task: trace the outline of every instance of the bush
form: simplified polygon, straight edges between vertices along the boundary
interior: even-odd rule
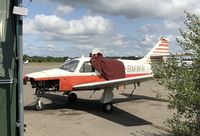
[[[170,92],[169,95],[169,103],[168,108],[176,110],[172,119],[168,119],[167,124],[171,129],[171,134],[175,136],[200,136],[200,65],[199,67],[200,61],[200,22],[199,17],[193,14],[186,13],[188,19],[184,22],[187,27],[185,31],[181,30],[180,31],[182,37],[177,39],[177,41],[184,50],[188,53],[190,58],[193,60],[191,65],[188,65],[181,61],[182,59],[173,56],[166,61],[168,62],[162,62],[158,64],[152,64],[152,68],[155,73],[155,78],[162,84],[167,87]]]

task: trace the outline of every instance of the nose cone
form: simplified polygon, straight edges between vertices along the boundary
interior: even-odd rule
[[[48,76],[46,72],[42,71],[40,72],[36,72],[25,75],[27,76],[25,77],[37,79],[42,78],[48,78]]]
[[[26,77],[30,78],[28,79],[32,78],[36,80],[38,79],[47,80],[49,79],[47,78],[52,78],[50,79],[55,78],[57,78],[69,75],[70,74],[72,74],[64,70],[58,69],[50,69],[52,70],[47,70],[39,72],[31,73],[26,75]]]

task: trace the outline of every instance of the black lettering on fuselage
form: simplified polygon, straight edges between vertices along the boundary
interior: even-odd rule
[[[137,73],[141,72],[145,72],[145,66],[143,65],[128,65],[126,68],[126,72],[128,73],[133,72],[137,72]]]

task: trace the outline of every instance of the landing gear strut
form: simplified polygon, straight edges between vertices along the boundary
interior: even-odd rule
[[[107,113],[112,111],[113,110],[113,106],[111,102],[112,102],[112,99],[114,95],[113,94],[113,88],[112,87],[108,87],[106,88],[105,88],[103,93],[101,97],[101,101],[103,105],[102,104],[102,108],[103,112],[106,112]]]
[[[39,99],[45,94],[45,91],[40,89],[41,88],[36,88],[35,94],[37,97],[37,99],[35,105],[35,109],[38,111],[42,110],[44,106],[43,102]]]

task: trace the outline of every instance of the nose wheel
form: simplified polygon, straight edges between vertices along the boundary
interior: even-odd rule
[[[40,88],[36,88],[35,94],[37,98],[35,105],[34,105],[36,110],[39,111],[41,111],[43,109],[44,105],[42,101],[39,99],[45,94],[45,90],[44,90]]]
[[[104,112],[108,113],[111,112],[113,110],[113,106],[112,103],[105,103],[105,105],[104,103],[102,107],[103,111]]]
[[[37,111],[41,111],[42,110],[44,106],[43,102],[39,99],[38,99],[35,104],[35,108]]]

